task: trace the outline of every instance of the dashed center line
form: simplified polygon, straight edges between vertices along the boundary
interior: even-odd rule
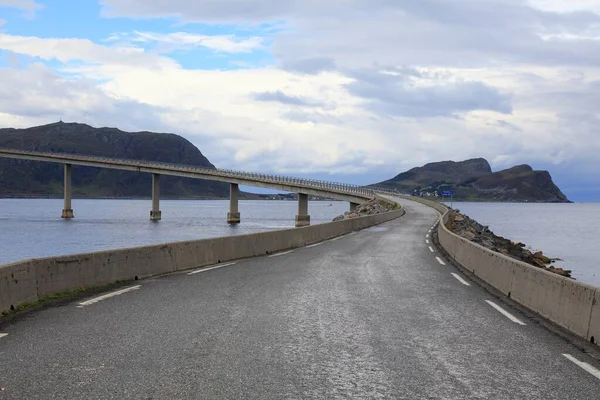
[[[434,250],[431,246],[430,247],[429,245],[429,249],[433,254]]]
[[[599,370],[595,368],[591,365],[587,363],[583,362],[568,354],[563,354],[563,356],[583,369],[597,378],[600,379],[600,370]]]
[[[310,248],[319,246],[323,244],[323,242],[321,242],[319,243],[314,244],[307,246],[306,247],[306,248]]]
[[[0,333],[0,338],[2,338],[8,336],[8,334],[6,333]]]
[[[485,300],[486,302],[502,314],[512,321],[520,325],[527,325],[519,319],[514,316],[493,302],[488,300]]]
[[[436,257],[436,260],[442,265],[446,265],[444,261],[439,257]]]
[[[199,269],[188,273],[187,275],[192,275],[208,271],[216,269],[234,265],[237,263],[235,262],[231,262],[233,263],[229,263],[221,265],[216,265],[216,266]]]
[[[451,273],[451,275],[455,277],[458,281],[467,286],[471,286],[468,282],[463,279],[462,277],[455,273]]]
[[[131,287],[120,290],[113,292],[100,296],[94,298],[83,302],[77,303],[80,304],[76,307],[81,308],[85,306],[91,305],[103,300],[116,296],[132,291],[139,289],[142,285],[138,285]]]
[[[427,240],[425,240],[426,244],[429,244],[429,240],[425,239]]]
[[[429,234],[428,234],[424,237],[429,238]]]
[[[276,257],[292,253],[294,251],[292,250],[290,251],[284,252],[273,254],[268,256],[269,258]]]

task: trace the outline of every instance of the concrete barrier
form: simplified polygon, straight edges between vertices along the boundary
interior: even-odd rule
[[[443,213],[437,233],[440,246],[461,266],[515,301],[560,326],[579,336],[597,344],[600,336],[600,289],[544,270],[483,247],[447,230],[448,214],[447,210],[443,205],[418,198],[416,201],[430,206]]]
[[[24,303],[34,301],[49,295],[90,287],[143,278],[240,259],[274,253],[315,243],[395,219],[400,217],[406,212],[402,209],[385,213],[304,227],[242,235],[113,250],[28,260],[16,263],[0,266],[0,312],[15,308]]]
[[[589,331],[588,329],[587,339],[596,344],[600,346],[600,288],[597,288],[596,290],[590,318]]]

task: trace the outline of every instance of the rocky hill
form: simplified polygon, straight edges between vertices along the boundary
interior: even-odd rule
[[[444,190],[454,190],[454,200],[473,201],[557,202],[570,202],[567,198],[555,184],[547,171],[535,171],[528,165],[520,165],[501,171],[493,172],[488,162],[483,157],[459,162],[448,161],[432,163],[406,171],[389,180],[380,183],[375,185],[395,189],[402,192],[416,195],[433,196]]]
[[[132,159],[186,164],[210,168],[216,168],[197,148],[184,138],[174,134],[143,132],[126,132],[113,128],[95,128],[83,124],[59,122],[52,124],[24,129],[0,128],[0,147],[26,150],[59,152]],[[63,175],[63,166],[59,164],[0,158],[0,197],[62,197]],[[149,197],[151,193],[151,174],[77,166],[73,166],[72,179],[74,197]],[[161,197],[182,198],[215,198],[228,196],[229,188],[226,183],[165,176],[161,180]]]

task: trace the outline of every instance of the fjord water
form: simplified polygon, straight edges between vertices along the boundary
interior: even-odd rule
[[[487,227],[496,234],[527,245],[533,250],[541,250],[549,257],[563,259],[555,265],[572,270],[572,277],[579,281],[600,287],[600,265],[598,261],[598,244],[600,240],[600,203],[551,204],[529,203],[486,203],[454,202],[454,207]]]
[[[25,259],[95,251],[214,237],[252,233],[293,227],[298,203],[294,201],[239,201],[242,223],[231,227],[226,222],[229,200],[200,200],[196,201],[166,200],[161,201],[162,221],[154,222],[149,221],[150,200],[73,200],[74,220],[60,219],[63,203],[61,199],[0,199],[0,265]],[[337,201],[311,201],[308,206],[312,224],[328,222],[349,209],[349,203]]]

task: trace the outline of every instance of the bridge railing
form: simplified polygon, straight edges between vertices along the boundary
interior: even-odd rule
[[[214,169],[201,167],[193,165],[151,161],[123,159],[100,156],[89,156],[85,155],[68,153],[40,152],[23,150],[7,149],[0,149],[0,151],[20,155],[26,155],[64,159],[56,162],[66,162],[70,160],[88,162],[96,162],[107,163],[132,167],[146,167],[164,169],[175,171],[185,171],[210,176],[229,177],[244,180],[261,182],[266,183],[279,183],[295,187],[299,189],[306,188],[312,188],[326,191],[326,192],[346,194],[354,194],[364,196],[373,196],[377,192],[388,192],[383,189],[357,185],[279,175],[259,173],[226,169]]]

